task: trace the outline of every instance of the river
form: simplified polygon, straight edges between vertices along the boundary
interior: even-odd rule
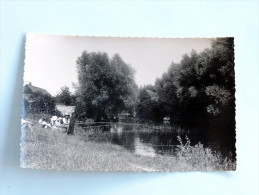
[[[180,136],[184,144],[186,141],[186,135],[190,140],[192,146],[198,144],[198,142],[202,143],[206,147],[208,147],[214,151],[219,151],[224,156],[228,156],[230,151],[223,147],[222,148],[222,143],[215,142],[208,139],[204,139],[202,136],[197,133],[192,132],[191,130],[187,131],[181,131],[169,130],[148,130],[144,128],[142,129],[136,128],[136,125],[128,124],[120,124],[112,123],[114,124],[109,123],[109,125],[99,125],[103,132],[110,136],[109,142],[119,145],[134,153],[138,154],[138,155],[154,157],[167,154],[168,155],[174,155],[176,149],[179,142],[176,136]],[[106,139],[102,141],[108,141]]]

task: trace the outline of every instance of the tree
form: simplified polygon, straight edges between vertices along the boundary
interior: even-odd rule
[[[223,138],[228,139],[233,147],[235,140],[235,88],[234,65],[234,38],[219,38],[213,40],[211,44],[211,48],[206,49],[200,53],[192,51],[190,55],[184,55],[179,64],[172,63],[167,72],[163,74],[161,78],[157,79],[155,85],[141,90],[139,94],[138,113],[139,117],[155,121],[169,115],[171,123],[180,125],[186,128],[193,128],[197,129],[208,137],[219,140]],[[148,92],[149,88],[158,97],[157,101],[153,102],[150,94]]]
[[[155,87],[151,85],[147,85],[139,90],[139,94],[136,108],[137,114],[137,116],[141,119],[145,121],[152,121],[156,123],[160,123],[163,121],[163,117],[167,116],[166,111],[165,105],[163,101],[159,101],[159,99],[157,91]]]
[[[139,94],[138,98],[137,111],[137,116],[141,119],[151,120],[152,112],[153,102],[149,93],[148,93],[146,88],[141,88]]]
[[[69,89],[69,87],[65,86],[63,87],[62,87],[60,92],[57,94],[55,98],[57,102],[58,103],[66,105],[73,105],[75,100],[75,98],[71,93]]]
[[[212,41],[211,48],[205,50],[199,54],[193,50],[190,55],[184,55],[179,65],[173,63],[168,70],[161,79],[158,79],[155,85],[159,100],[158,99],[159,104],[167,105],[165,108],[161,107],[164,111],[163,113],[169,113],[171,117],[171,122],[183,124],[192,127],[211,126],[212,123],[219,123],[226,125],[223,129],[230,126],[232,130],[234,125],[235,103],[234,95],[235,91],[234,81],[234,47],[233,38],[220,38]],[[223,119],[228,116],[231,120],[227,122]],[[166,107],[170,109],[165,110]]]
[[[82,106],[86,108],[85,111],[85,116],[96,119],[94,121],[108,120],[112,117],[117,115],[124,110],[128,111],[134,109],[136,98],[136,92],[137,86],[134,80],[134,71],[130,65],[126,64],[118,54],[116,54],[110,59],[108,55],[105,53],[98,52],[98,53],[93,52],[91,53],[84,51],[77,61],[78,79],[79,83],[77,91],[78,97],[78,101],[81,102]]]

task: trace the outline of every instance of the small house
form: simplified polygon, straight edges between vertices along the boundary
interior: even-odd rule
[[[55,110],[55,102],[53,98],[50,93],[46,90],[39,87],[33,86],[30,82],[24,85],[23,94],[23,114],[27,115],[27,113],[35,114],[36,113],[43,113],[50,114],[54,112]]]
[[[43,95],[51,96],[51,94],[46,90],[32,85],[31,82],[28,82],[28,84],[25,84],[24,87],[24,94],[29,95],[27,94],[41,93]]]

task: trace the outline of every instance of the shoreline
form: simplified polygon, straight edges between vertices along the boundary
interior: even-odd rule
[[[82,136],[82,132],[78,128],[75,135],[68,135],[59,130],[44,129],[40,125],[35,124],[32,130],[26,128],[22,129],[21,160],[20,166],[23,168],[28,168],[58,170],[98,171],[120,171],[127,172],[131,171],[136,172],[158,172],[181,171],[210,171],[235,170],[235,166],[233,168],[225,167],[226,165],[215,164],[200,162],[194,162],[193,159],[187,159],[190,157],[179,157],[166,155],[154,157],[145,156],[141,156],[131,152],[121,146],[109,143],[98,143],[93,141],[89,141],[86,136]]]

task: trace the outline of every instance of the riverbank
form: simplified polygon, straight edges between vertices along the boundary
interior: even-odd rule
[[[68,135],[61,130],[56,129],[54,130],[42,128],[40,125],[36,124],[31,129],[27,128],[23,128],[23,143],[21,147],[21,167],[28,168],[45,169],[68,170],[99,171],[195,171],[208,171],[231,170],[235,170],[235,164],[226,160],[225,162],[212,154],[209,150],[202,147],[192,147],[183,143],[179,148],[178,156],[172,156],[166,155],[155,157],[142,156],[132,153],[120,146],[109,143],[101,143],[89,140],[81,128],[77,129],[75,135]]]

